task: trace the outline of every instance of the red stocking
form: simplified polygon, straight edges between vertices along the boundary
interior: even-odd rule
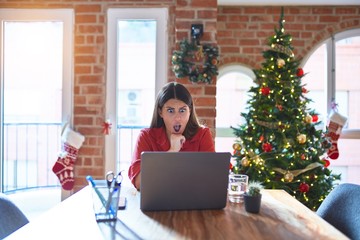
[[[81,147],[85,137],[67,127],[62,135],[62,153],[58,158],[52,169],[60,181],[61,185],[64,190],[71,190],[74,185],[74,164],[77,157],[79,148]]]
[[[330,117],[330,119],[328,129],[328,134],[326,134],[330,137],[331,141],[331,147],[329,148],[327,153],[329,158],[334,159],[332,160],[338,159],[339,155],[339,152],[337,142],[340,136],[340,134],[342,130],[342,128],[345,124],[347,119],[336,112],[334,112]]]

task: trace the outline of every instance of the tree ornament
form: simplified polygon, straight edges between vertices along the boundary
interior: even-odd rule
[[[308,192],[310,188],[308,184],[303,182],[304,183],[300,183],[299,188],[300,192],[305,193],[307,193]]]
[[[308,93],[308,90],[304,87],[302,87],[302,93]]]
[[[279,104],[274,105],[277,107],[279,111],[282,111],[283,110],[283,106]]]
[[[300,156],[301,160],[306,160],[306,154],[302,153],[304,154],[301,154],[301,158]]]
[[[267,143],[263,143],[262,146],[262,148],[264,152],[271,152],[272,150],[272,145],[271,144],[266,142]]]
[[[285,64],[285,61],[283,59],[279,58],[278,60],[277,58],[277,64],[278,68],[282,68]]]
[[[172,57],[172,69],[178,79],[179,78],[189,77],[189,80],[194,83],[200,82],[201,83],[211,83],[212,77],[218,75],[218,66],[217,68],[219,54],[217,46],[212,46],[207,44],[199,45],[193,40],[190,42],[185,39],[180,42],[180,50],[174,50]]]
[[[106,119],[108,120],[104,121],[102,127],[103,125],[103,134],[105,135],[109,135],[110,133],[110,129],[111,131],[112,124],[110,120],[111,119]]]
[[[294,175],[290,172],[289,171],[285,173],[284,178],[286,182],[292,182],[294,178]]]
[[[232,163],[230,162],[229,166],[229,170],[232,171],[234,167]]]
[[[241,155],[241,151],[239,150],[234,150],[233,155],[236,156],[240,156]]]
[[[297,136],[297,140],[300,144],[304,144],[305,143],[307,139],[306,140],[306,135],[304,134],[300,134]]]
[[[268,96],[270,93],[270,88],[268,87],[262,87],[261,90],[261,94],[265,96]]]
[[[313,115],[312,118],[312,122],[317,122],[318,120],[318,115]]]
[[[309,124],[310,123],[311,123],[313,119],[311,115],[309,114],[305,116],[305,122]]]
[[[238,143],[234,143],[233,146],[232,146],[234,150],[239,150],[237,151],[241,150],[241,145]]]
[[[272,44],[271,47],[273,50],[278,52],[283,53],[289,56],[290,57],[294,57],[294,55],[290,48],[279,44]]]
[[[241,165],[245,167],[249,166],[250,162],[248,158],[247,157],[243,157],[241,161]]]
[[[322,163],[323,162],[325,168],[326,168],[330,165],[330,161],[326,159],[322,159]]]
[[[304,74],[304,72],[302,68],[298,68],[297,71],[296,75],[299,77],[302,77]]]

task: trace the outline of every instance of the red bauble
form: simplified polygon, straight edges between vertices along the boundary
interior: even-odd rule
[[[308,93],[308,90],[304,87],[302,87],[302,93]]]
[[[330,165],[330,161],[325,159],[322,159],[325,169],[326,168]]]
[[[231,162],[230,161],[229,170],[232,170],[233,168],[233,166]]]
[[[261,89],[261,93],[266,96],[270,94],[270,88],[268,87],[262,87]]]
[[[317,122],[318,120],[318,115],[313,115],[312,118],[312,122]]]
[[[301,183],[299,187],[300,192],[304,193],[308,192],[310,187],[309,186],[307,183]]]
[[[297,71],[297,73],[296,73],[298,77],[302,77],[304,74],[304,72],[302,68],[298,68]]]
[[[263,143],[262,146],[263,151],[266,152],[271,152],[272,150],[272,145],[269,143]]]

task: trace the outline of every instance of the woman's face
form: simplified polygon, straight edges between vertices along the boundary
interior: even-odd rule
[[[181,100],[173,99],[169,99],[164,105],[160,111],[159,113],[162,118],[163,118],[168,136],[172,134],[182,134],[184,131],[189,120],[190,114],[190,109],[188,105],[182,101]]]

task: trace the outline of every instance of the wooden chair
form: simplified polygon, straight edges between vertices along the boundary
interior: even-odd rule
[[[27,218],[23,213],[13,202],[9,200],[5,194],[0,193],[0,239],[2,239],[6,237],[29,222]]]
[[[321,217],[331,224],[346,235],[351,239],[360,239],[360,185],[353,184],[349,183],[345,183],[337,186],[333,189],[325,199],[318,209],[316,213]]]

